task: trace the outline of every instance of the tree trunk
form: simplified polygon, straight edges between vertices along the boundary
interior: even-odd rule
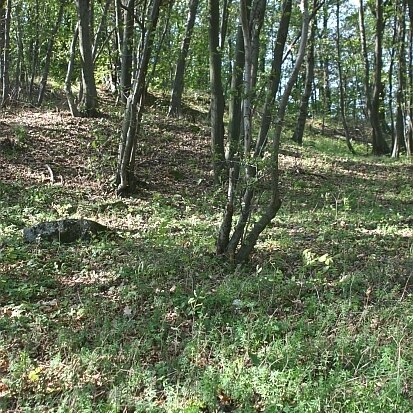
[[[235,256],[235,262],[244,262],[248,259],[256,244],[260,235],[276,215],[281,205],[281,198],[279,190],[279,151],[281,136],[284,120],[289,98],[293,87],[296,81],[303,61],[305,56],[305,51],[307,44],[309,28],[309,23],[308,0],[301,0],[300,8],[303,16],[300,47],[295,62],[293,70],[287,82],[281,98],[276,118],[274,135],[272,144],[271,157],[271,197],[267,207],[263,207],[263,211],[258,219],[245,237],[241,246]]]
[[[289,28],[292,8],[292,0],[284,0],[282,7],[282,13],[274,47],[272,65],[268,83],[266,96],[264,106],[262,110],[262,115],[258,139],[255,150],[255,156],[260,151],[267,137],[273,116],[272,110],[273,111],[276,94],[279,87],[281,76],[281,70],[283,59],[283,53]]]
[[[373,155],[381,155],[388,154],[390,150],[385,139],[382,128],[382,124],[380,115],[380,111],[384,109],[382,107],[381,92],[383,87],[382,84],[382,69],[383,65],[382,56],[382,46],[384,25],[383,12],[383,0],[376,0],[375,17],[376,22],[375,31],[375,57],[374,80],[371,103],[370,120],[373,131],[373,137],[372,141],[373,147]]]
[[[90,4],[89,0],[76,0],[79,25],[79,42],[81,58],[83,94],[81,104],[86,116],[98,116],[98,105],[96,85],[94,73],[94,67],[92,51],[91,19],[90,14]]]
[[[99,56],[101,48],[101,44],[105,42],[102,41],[104,31],[106,27],[107,17],[110,5],[112,0],[105,0],[105,3],[100,22],[98,29],[98,31],[96,32],[93,44],[92,51],[93,62],[95,63]]]
[[[68,103],[69,108],[72,116],[76,117],[80,116],[72,91],[71,86],[71,81],[74,67],[75,59],[76,45],[78,40],[79,34],[79,25],[77,24],[74,32],[70,47],[70,54],[66,77],[65,80],[65,91]]]
[[[135,184],[134,165],[137,137],[144,105],[143,99],[146,88],[146,77],[154,39],[156,26],[158,21],[160,4],[162,0],[154,0],[153,2],[147,29],[145,28],[147,33],[143,47],[140,63],[136,79],[135,79],[131,93],[128,98],[123,121],[121,143],[120,143],[117,175],[118,191],[118,195],[124,196],[133,190]]]
[[[33,91],[35,78],[37,73],[39,57],[39,50],[38,52],[40,42],[39,37],[39,0],[36,0],[35,5],[35,39],[32,45],[32,52],[30,65],[31,67],[30,81],[28,94],[29,96],[29,101],[32,102],[33,98]]]
[[[409,117],[408,126],[408,130],[405,136],[406,155],[413,156],[413,0],[407,0],[408,7],[409,23],[409,39],[408,46],[409,44],[408,61],[408,78],[409,86],[408,111]]]
[[[345,133],[345,137],[347,146],[349,150],[352,154],[355,154],[355,151],[352,145],[348,126],[346,116],[346,108],[345,93],[342,70],[341,59],[341,49],[340,26],[340,0],[337,0],[336,7],[336,39],[337,59],[337,63],[339,79],[340,110],[343,126]]]
[[[166,48],[170,48],[171,40],[171,33],[170,20],[172,12],[172,7],[174,3],[171,1],[168,5],[168,11],[165,16],[164,12],[164,28],[160,37],[157,42],[156,52],[154,54],[151,72],[147,80],[147,87],[149,87],[155,75],[160,56],[162,51],[165,47],[164,44],[166,39]],[[163,89],[165,89],[165,84],[168,89],[172,88],[170,86],[172,83],[172,69],[168,72],[171,74],[171,79],[167,78],[166,75],[163,79]],[[170,68],[172,68],[172,62],[170,63]]]
[[[240,6],[240,18],[243,36],[245,63],[244,67],[242,99],[243,118],[241,122],[243,145],[239,144],[233,157],[228,159],[230,165],[226,207],[218,236],[217,249],[217,254],[225,254],[231,262],[242,262],[248,259],[261,233],[273,219],[281,205],[280,195],[278,189],[278,149],[284,115],[292,88],[297,78],[299,69],[304,58],[308,32],[309,21],[307,0],[303,0],[301,4],[304,16],[301,36],[302,40],[294,69],[284,91],[278,113],[281,117],[279,135],[276,135],[271,152],[271,163],[265,170],[271,177],[270,201],[261,205],[260,200],[268,198],[262,193],[257,194],[258,166],[267,142],[267,136],[260,135],[256,142],[254,150],[251,154],[253,135],[252,129],[254,124],[251,109],[251,100],[254,95],[253,86],[256,81],[256,72],[253,66],[255,37],[260,34],[252,27],[263,14],[258,10],[264,10],[265,2],[257,2],[250,8],[246,0],[242,0]],[[273,59],[271,78],[267,95],[267,107],[271,108],[269,102],[273,101],[274,97],[271,93],[274,81],[280,76],[274,69],[281,68],[285,39],[281,48],[279,43],[274,47],[277,52]],[[277,37],[281,41],[288,31],[284,23],[290,19],[285,13],[289,14],[287,1],[284,6]],[[232,219],[234,214],[238,214],[238,221],[232,230]],[[253,211],[257,211],[257,219],[254,223]],[[268,113],[270,125],[272,119]],[[236,203],[239,198],[241,202]]]
[[[405,43],[406,25],[405,21],[406,9],[406,2],[402,2],[404,3],[398,10],[399,21],[398,28],[398,39],[397,43],[398,47],[398,69],[397,73],[398,81],[398,86],[396,94],[396,124],[393,144],[392,153],[393,158],[399,158],[401,148],[405,142],[405,118],[407,114],[406,111],[405,96],[406,80]]]
[[[371,98],[370,75],[370,65],[368,57],[367,43],[366,38],[365,26],[364,7],[363,0],[359,0],[359,30],[361,49],[362,54],[364,63],[364,81],[363,83],[365,90],[366,101],[365,102],[367,118],[370,122],[371,102]]]
[[[305,126],[306,121],[308,116],[308,111],[309,101],[311,94],[314,77],[314,46],[315,36],[317,25],[317,21],[315,16],[311,26],[309,38],[309,44],[307,53],[306,66],[305,82],[304,87],[304,92],[302,95],[300,105],[299,114],[292,140],[296,142],[301,146],[303,142],[303,137]]]
[[[399,31],[397,14],[396,12],[393,19],[393,26],[392,45],[390,53],[390,59],[388,75],[389,88],[388,97],[389,106],[391,135],[392,137],[392,147],[394,148],[396,136],[395,127],[394,117],[393,98],[393,75],[395,66],[395,62],[396,50],[398,47],[398,37],[399,39],[398,33]],[[395,12],[397,9],[397,4],[395,7]]]
[[[9,80],[9,72],[10,40],[10,34],[11,14],[12,0],[7,0],[4,22],[4,40],[2,66],[2,100],[1,105],[3,108],[7,104],[9,97],[9,91],[10,87]]]
[[[187,55],[188,55],[191,38],[198,6],[200,0],[190,0],[188,16],[186,26],[185,34],[183,39],[179,56],[177,63],[174,82],[171,95],[171,102],[168,113],[168,116],[175,117],[179,117],[181,114],[181,103],[184,86],[184,77]]]
[[[14,91],[12,99],[18,101],[20,97],[21,85],[22,78],[24,74],[24,53],[23,36],[21,20],[21,6],[19,5],[15,7],[15,18],[17,26],[16,40],[17,52],[17,58],[15,68],[15,72]]]
[[[120,90],[122,103],[126,103],[128,96],[130,92],[132,76],[132,70],[134,34],[134,18],[135,0],[129,0],[124,14],[123,38],[122,42],[121,65]]]
[[[209,0],[209,46],[210,68],[211,100],[210,106],[211,118],[211,139],[213,163],[213,168],[214,180],[217,185],[220,181],[225,164],[224,137],[224,124],[223,120],[224,110],[224,100],[221,73],[221,55],[219,47],[219,29],[220,27],[219,0]]]
[[[50,66],[53,48],[54,42],[56,38],[57,33],[63,17],[64,8],[66,4],[66,1],[61,1],[56,21],[49,38],[48,45],[46,53],[44,66],[42,76],[39,87],[39,92],[37,102],[37,106],[40,106],[42,103],[47,85],[47,81],[49,73]]]
[[[322,133],[324,133],[325,127],[326,118],[326,114],[330,116],[331,112],[331,98],[330,75],[330,62],[329,58],[325,52],[322,58],[323,82],[322,92],[323,94],[323,102],[322,125]],[[328,6],[326,3],[323,8],[323,39],[328,39],[328,20],[329,16],[328,11]]]
[[[3,64],[4,66],[3,56],[4,52],[5,34],[5,28],[6,6],[6,0],[0,0],[0,81],[2,84],[3,78],[3,74],[4,70]]]

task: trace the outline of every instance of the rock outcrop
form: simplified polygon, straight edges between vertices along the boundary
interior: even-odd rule
[[[94,221],[86,219],[62,219],[64,220],[43,222],[31,227],[23,228],[23,238],[25,242],[31,243],[45,241],[57,241],[61,243],[69,243],[81,240],[88,240],[100,233],[110,230],[105,226]]]

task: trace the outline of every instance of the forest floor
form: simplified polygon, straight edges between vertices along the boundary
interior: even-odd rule
[[[249,265],[233,267],[214,254],[215,235],[222,211],[223,191],[214,187],[210,171],[209,132],[205,114],[192,109],[184,120],[168,119],[163,99],[153,99],[147,111],[137,154],[139,189],[131,198],[116,199],[113,180],[121,125],[121,110],[106,100],[108,116],[100,119],[78,119],[61,110],[11,109],[1,114],[0,123],[0,411],[11,412],[356,412],[413,412],[413,165],[406,159],[396,160],[366,156],[366,146],[356,144],[359,155],[349,155],[332,127],[329,136],[322,136],[314,125],[306,136],[303,148],[284,142],[281,159],[283,206],[269,229],[264,233]],[[38,222],[68,217],[94,219],[118,232],[119,237],[105,237],[67,245],[56,243],[24,244],[20,230]]]

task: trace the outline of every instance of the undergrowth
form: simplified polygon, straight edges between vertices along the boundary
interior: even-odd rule
[[[412,194],[411,167],[407,161],[395,161],[347,154],[342,141],[313,136],[302,148],[283,145],[290,154],[282,157],[283,206],[271,227],[264,234],[249,265],[234,267],[214,255],[214,241],[221,210],[212,186],[205,186],[195,175],[192,189],[184,186],[187,175],[193,175],[200,166],[188,157],[175,167],[181,172],[164,177],[177,184],[174,195],[163,188],[150,188],[141,196],[120,201],[112,196],[90,196],[85,188],[8,181],[0,183],[0,410],[14,412],[306,412],[413,412],[412,218]],[[36,222],[70,216],[93,218],[118,230],[118,236],[67,245],[53,244],[24,245],[19,230]],[[140,151],[152,150],[144,144]],[[171,137],[165,147],[171,149]]]

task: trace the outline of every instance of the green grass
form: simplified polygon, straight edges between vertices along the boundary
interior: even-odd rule
[[[273,225],[265,233],[250,264],[235,268],[214,255],[214,241],[221,210],[211,189],[195,198],[185,193],[170,196],[162,191],[123,201],[88,197],[86,190],[44,185],[0,184],[0,410],[18,412],[281,412],[398,412],[413,412],[412,217],[412,185],[407,162],[347,155],[343,142],[315,138],[302,149],[287,148],[301,153],[294,166],[286,161],[282,174],[283,206]],[[44,220],[69,216],[88,216],[119,228],[121,238],[94,239],[91,243],[27,245],[22,242],[20,228]]]

